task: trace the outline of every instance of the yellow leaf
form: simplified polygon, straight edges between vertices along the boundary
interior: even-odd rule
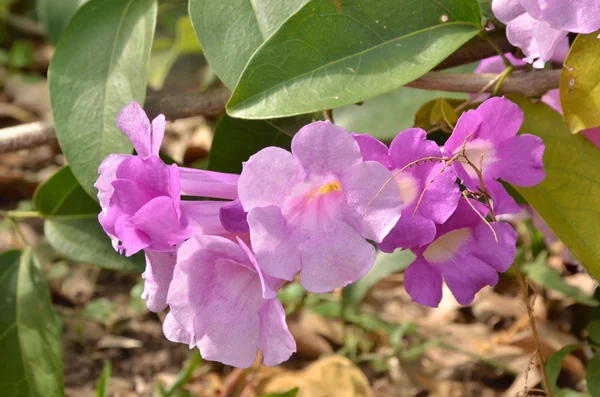
[[[572,46],[563,68],[560,79],[560,98],[566,124],[572,133],[576,133],[589,128],[600,126],[600,73],[598,73],[598,65],[600,61],[600,40],[598,36],[600,31],[594,33],[578,36]]]

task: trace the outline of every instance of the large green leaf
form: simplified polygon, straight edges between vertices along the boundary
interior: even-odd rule
[[[87,217],[95,217],[100,211],[100,206],[83,189],[72,173],[69,166],[64,166],[37,188],[33,199],[37,211],[45,217],[62,218]]]
[[[597,223],[598,215],[598,197],[600,197],[600,159],[597,148],[581,135],[573,135],[565,127],[560,115],[541,102],[536,104],[525,98],[514,98],[524,111],[525,120],[520,132],[533,134],[542,138],[546,147],[544,157],[546,176],[542,183],[533,187],[516,187],[519,192],[535,209],[553,231],[594,278],[600,281],[600,230]]]
[[[567,356],[574,351],[582,348],[584,346],[577,344],[573,345],[568,345],[563,347],[550,356],[546,362],[546,370],[551,389],[554,394],[558,394],[559,390],[557,385],[557,381],[562,368],[562,363]]]
[[[63,396],[63,367],[61,355],[60,334],[59,326],[53,310],[48,288],[40,271],[37,260],[28,249],[22,253],[18,251],[8,251],[0,254],[0,356],[3,357],[0,367],[0,388],[2,395],[14,397],[54,397]]]
[[[334,108],[368,99],[393,90],[421,76],[434,67],[479,31],[481,15],[477,0],[445,0],[433,1],[411,0],[370,0],[349,2],[325,0],[312,0],[283,24],[254,54],[245,69],[227,106],[229,114],[235,117],[256,119],[293,115]]]
[[[573,134],[585,129],[600,126],[600,83],[600,75],[596,67],[600,61],[600,41],[597,32],[586,35],[579,35],[575,40],[570,50],[561,73],[560,82],[560,98],[566,124]]]
[[[374,265],[370,271],[362,278],[356,282],[344,288],[343,294],[346,304],[358,304],[364,298],[370,287],[386,277],[404,270],[412,263],[415,258],[414,254],[408,250],[398,250],[390,254],[378,251]]]
[[[242,162],[247,161],[249,157],[261,149],[268,146],[275,146],[290,150],[292,136],[303,126],[313,120],[310,114],[296,117],[266,121],[258,121],[238,119],[224,116],[217,126],[214,139],[211,148],[209,166],[210,170],[233,173],[240,173],[242,169]]]
[[[61,220],[46,220],[44,226],[44,233],[50,245],[57,251],[71,260],[83,262],[109,269],[127,271],[142,271],[144,268],[144,258],[142,254],[137,254],[129,258],[118,254],[112,247],[109,238],[102,229],[96,217],[87,219]]]
[[[134,100],[143,102],[146,88],[147,68],[156,17],[156,2],[152,0],[91,0],[77,11],[62,36],[49,69],[50,96],[58,140],[75,176],[89,195],[95,196],[96,192],[93,186],[100,162],[110,153],[131,153],[132,146],[126,136],[117,129],[115,119],[122,107]]]
[[[194,27],[210,65],[221,79],[230,89],[234,88],[242,72],[248,61],[257,48],[291,15],[299,9],[308,0],[230,0],[226,1],[218,0],[189,0],[189,13]]]
[[[37,0],[36,4],[38,19],[46,29],[48,34],[49,43],[56,44],[72,16],[77,10],[86,0]]]

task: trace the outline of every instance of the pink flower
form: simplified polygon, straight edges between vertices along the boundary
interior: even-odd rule
[[[399,187],[401,199],[404,203],[400,219],[390,232],[378,246],[383,252],[392,252],[397,248],[411,248],[420,246],[430,243],[436,235],[436,224],[443,224],[456,209],[460,195],[454,172],[450,168],[440,173],[445,164],[434,160],[427,162],[420,162],[405,169],[394,178]],[[399,133],[392,142],[389,149],[382,143],[369,135],[353,135],[360,147],[364,159],[378,161],[387,167],[393,174],[420,159],[431,157],[441,158],[442,154],[440,149],[435,142],[427,140],[425,131],[418,128],[412,128]],[[425,187],[433,180],[424,193]]]
[[[501,222],[491,222],[492,226],[498,239],[497,243],[489,226],[485,224],[466,201],[462,199],[453,215],[442,225],[438,225],[435,239],[429,245],[411,250],[417,257],[409,266],[404,275],[405,287],[414,302],[433,307],[437,307],[442,297],[442,285],[443,279],[458,302],[463,305],[470,304],[479,290],[487,285],[494,286],[498,281],[498,272],[505,272],[512,263],[516,250],[516,232],[509,224]],[[470,202],[484,217],[488,210],[476,200]]]
[[[364,161],[357,143],[345,130],[328,122],[314,122],[300,129],[292,141],[292,153],[276,147],[268,147],[255,154],[244,164],[238,187],[240,201],[248,216],[252,246],[261,269],[269,275],[290,281],[299,271],[302,285],[311,292],[325,292],[353,283],[369,271],[375,261],[375,249],[366,239],[381,242],[397,222],[401,211],[400,195],[396,184],[389,184],[365,211],[367,206],[380,188],[391,177],[391,173],[382,165],[374,161]]]
[[[590,33],[600,29],[600,2],[594,0],[493,0],[492,9],[495,15],[499,20],[507,25],[507,39],[514,45],[520,48],[526,56],[525,60],[537,68],[543,68],[546,61],[550,60],[560,42],[567,36],[568,32],[581,33]]]
[[[99,216],[100,223],[113,242],[115,249],[129,256],[143,249],[146,253],[147,265],[143,276],[146,280],[144,296],[150,310],[159,311],[166,307],[166,294],[174,266],[176,246],[194,234],[206,234],[227,235],[229,223],[221,223],[221,214],[227,215],[230,210],[226,201],[181,201],[181,195],[195,195],[236,200],[238,175],[220,173],[176,167],[175,163],[169,167],[158,157],[160,145],[163,139],[166,121],[162,114],[150,122],[140,106],[134,102],[125,107],[118,115],[117,125],[128,136],[138,155],[113,154],[108,156],[99,167],[99,177],[95,185],[102,210]]]
[[[188,344],[199,348],[203,358],[242,368],[249,367],[255,360],[257,349],[262,350],[265,365],[273,366],[287,360],[296,350],[296,344],[286,325],[284,309],[276,296],[277,289],[282,285],[283,281],[262,274],[250,249],[239,239],[237,244],[225,238],[216,236],[196,236],[183,243],[178,252],[178,256],[167,300],[171,310],[163,326],[165,335],[169,340]]]
[[[485,188],[492,198],[495,215],[518,212],[519,208],[515,201],[506,191],[498,179],[519,186],[533,186],[541,182],[545,176],[542,159],[545,146],[539,137],[528,134],[516,135],[523,121],[523,114],[517,105],[504,98],[494,97],[484,102],[475,110],[471,110],[462,114],[452,134],[444,146],[444,155],[451,157],[462,151],[465,142],[465,155],[477,168],[481,168]],[[467,164],[454,161],[453,166],[463,184],[471,190],[478,191],[482,188],[477,174],[473,168]]]

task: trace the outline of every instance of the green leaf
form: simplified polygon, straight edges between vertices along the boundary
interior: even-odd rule
[[[361,106],[353,105],[348,105],[333,111],[333,116],[335,123],[349,131],[360,133],[367,133],[381,140],[392,140],[400,131],[415,126],[415,115],[424,104],[441,97],[447,97],[451,95],[458,98],[467,97],[460,94],[416,89],[404,87],[366,101]]]
[[[83,189],[72,173],[69,166],[64,166],[43,183],[37,188],[33,198],[37,211],[45,217],[51,218],[96,217],[101,209],[97,202],[92,199]]]
[[[281,393],[271,393],[261,396],[264,397],[296,397],[299,391],[299,388],[297,387],[294,388],[289,390],[289,391]]]
[[[302,127],[314,120],[309,114],[291,118],[263,121],[255,121],[232,118],[228,116],[224,116],[217,125],[213,142],[211,147],[209,164],[208,169],[221,172],[240,173],[242,168],[242,162],[247,161],[250,156],[267,146],[275,146],[290,150],[292,136]]]
[[[533,187],[516,187],[520,194],[529,202],[576,258],[596,280],[600,280],[600,232],[596,223],[589,221],[598,217],[598,197],[600,197],[600,158],[597,148],[581,135],[573,135],[565,127],[560,115],[542,103],[532,103],[528,99],[516,97],[512,100],[519,104],[525,115],[525,120],[520,132],[533,134],[542,138],[545,144],[544,162],[546,177],[542,183]]]
[[[109,386],[111,374],[111,364],[109,360],[105,360],[103,369],[100,377],[98,380],[96,387],[96,397],[108,397]]]
[[[398,250],[390,254],[379,251],[374,264],[370,271],[362,278],[356,282],[348,286],[343,289],[343,295],[346,303],[350,305],[356,305],[363,299],[370,287],[371,287],[379,281],[392,274],[400,272],[406,269],[411,262],[415,259],[415,255],[407,250],[402,251]]]
[[[597,71],[596,65],[600,62],[600,41],[597,39],[599,32],[585,35],[578,35],[570,49],[569,53],[562,69],[560,80],[560,98],[566,124],[573,134],[585,129],[600,126],[600,113],[597,106],[600,102],[600,75]]]
[[[128,139],[116,126],[116,116],[124,106],[134,100],[142,103],[146,92],[147,67],[154,30],[157,6],[155,0],[90,0],[78,10],[64,32],[52,60],[49,71],[50,96],[58,140],[74,175],[89,195],[96,197],[96,192],[93,185],[98,176],[97,169],[102,160],[111,153],[131,153],[132,146]]]
[[[235,117],[255,119],[287,116],[334,108],[362,101],[390,91],[418,78],[434,67],[479,31],[481,16],[477,0],[450,0],[428,1],[400,0],[370,0],[351,2],[324,0],[312,0],[283,24],[255,53],[244,70],[227,106],[228,113]]]
[[[303,6],[309,0],[287,0],[283,1],[269,0],[229,0],[225,3],[221,0],[189,0],[189,13],[195,30],[201,43],[208,62],[228,88],[233,89],[238,81],[239,77],[251,56],[260,45],[290,16]]]
[[[592,397],[600,397],[600,355],[596,354],[588,364],[587,369],[587,374],[586,378],[588,390]]]
[[[545,287],[562,293],[566,296],[572,298],[579,303],[590,306],[598,306],[600,302],[588,295],[578,288],[565,282],[558,271],[549,267],[547,262],[548,252],[543,252],[538,255],[534,262],[523,265],[523,270],[529,278]]]
[[[151,55],[148,73],[148,84],[152,89],[157,90],[162,89],[166,78],[171,68],[181,54],[196,53],[201,53],[202,49],[194,32],[188,15],[179,19],[176,24],[176,38],[174,42],[169,44],[166,49],[154,52]]]
[[[97,219],[92,219],[56,220],[46,220],[44,224],[44,233],[50,245],[59,253],[72,260],[87,263],[109,269],[125,271],[144,271],[144,256],[140,253],[128,258],[120,255],[113,249],[109,238],[104,232]]]
[[[48,288],[39,268],[39,263],[30,250],[22,251],[7,251],[0,255],[0,354],[3,358],[0,368],[0,389],[3,395],[14,397],[34,397],[63,396],[63,367],[61,355],[60,332],[58,323],[53,310]]]
[[[56,45],[62,33],[65,29],[69,21],[77,10],[86,0],[37,0],[36,5],[38,18],[41,24],[46,28],[48,35],[48,39],[51,44]]]
[[[555,352],[552,356],[550,356],[546,362],[546,370],[551,390],[554,394],[558,393],[557,381],[562,367],[562,363],[567,355],[576,350],[582,348],[582,345],[578,344],[573,345],[568,345]]]

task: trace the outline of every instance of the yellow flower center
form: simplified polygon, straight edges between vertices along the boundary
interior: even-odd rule
[[[342,187],[339,181],[334,180],[324,185],[311,189],[306,193],[309,199],[313,199],[319,196],[324,195],[336,191],[342,191]]]

